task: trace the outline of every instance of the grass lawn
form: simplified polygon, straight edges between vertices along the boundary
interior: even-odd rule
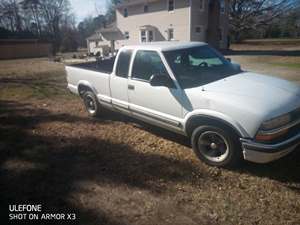
[[[300,63],[269,63],[272,65],[276,66],[285,67],[293,69],[293,68],[298,69],[300,69]]]
[[[66,91],[66,79],[64,70],[64,66],[61,64],[49,61],[45,58],[43,59],[30,59],[8,60],[4,60],[0,61],[0,82],[2,83],[0,91],[0,95],[2,99],[31,99],[29,98],[46,99],[58,97],[61,98],[65,98],[74,97],[70,93]]]
[[[232,51],[236,54],[227,56],[228,57],[232,58],[232,60],[241,64],[243,69],[256,72],[280,77],[289,80],[300,83],[300,42],[296,44],[291,44],[299,39],[289,39],[279,40],[280,41],[285,41],[287,44],[279,44],[281,43],[271,44],[278,41],[278,39],[267,40],[263,39],[263,40],[246,40],[244,44],[233,44],[231,47]],[[260,42],[257,44],[256,42]]]
[[[300,38],[294,38],[296,39],[288,38],[275,38],[273,39],[253,39],[245,40],[241,43],[245,44],[260,45],[300,45]]]

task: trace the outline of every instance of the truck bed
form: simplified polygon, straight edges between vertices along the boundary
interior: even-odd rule
[[[115,56],[114,58],[102,60],[100,61],[92,62],[82,63],[70,65],[72,67],[74,67],[82,69],[90,70],[98,72],[108,73],[109,74],[112,72],[115,59]]]
[[[66,67],[68,87],[72,93],[78,94],[78,85],[81,81],[85,81],[85,85],[92,87],[90,88],[95,88],[95,90],[99,90],[103,96],[109,96],[110,94],[109,83],[110,79],[110,75],[112,72],[115,58],[110,58],[112,59],[103,60],[95,62],[90,62],[71,65]]]

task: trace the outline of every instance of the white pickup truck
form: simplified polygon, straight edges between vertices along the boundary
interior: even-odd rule
[[[115,59],[105,60],[100,62],[66,66],[68,85],[68,89],[82,97],[89,114],[95,116],[101,113],[102,108],[108,108],[190,137],[194,152],[200,159],[210,165],[223,167],[234,166],[243,159],[259,163],[266,163],[278,159],[296,149],[300,142],[300,88],[297,84],[277,78],[244,71],[242,71],[239,65],[232,63],[205,43],[161,42],[133,46],[127,46],[120,49]]]

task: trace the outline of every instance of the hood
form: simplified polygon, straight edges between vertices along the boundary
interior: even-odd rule
[[[255,98],[271,100],[278,100],[277,98],[285,98],[289,96],[293,96],[298,95],[300,98],[300,86],[296,84],[286,80],[270,76],[253,73],[249,72],[245,72],[208,84],[203,87],[205,91],[210,91],[219,92],[236,95],[242,95],[247,96],[251,98]]]
[[[249,72],[245,72],[205,85],[202,87],[202,91],[216,95],[223,99],[225,97],[230,98],[238,104],[247,105],[246,108],[250,107],[256,110],[261,110],[261,113],[269,115],[274,117],[291,111],[299,107],[300,107],[300,86],[295,83],[282,79],[270,76],[253,73]]]
[[[184,90],[191,104],[191,109],[194,110],[206,109],[222,113],[234,119],[238,118],[239,122],[243,121],[249,123],[253,122],[260,123],[264,121],[292,111],[300,107],[300,86],[296,84],[279,78],[247,72],[239,74],[198,87]],[[253,126],[253,131],[257,128]]]

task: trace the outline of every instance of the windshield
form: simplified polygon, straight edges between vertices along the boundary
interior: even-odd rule
[[[204,46],[202,46],[170,51],[165,51],[164,54],[167,60],[181,87],[185,89],[199,86],[218,80],[222,79],[229,76],[237,74],[242,71],[227,60],[219,53],[207,45]]]

